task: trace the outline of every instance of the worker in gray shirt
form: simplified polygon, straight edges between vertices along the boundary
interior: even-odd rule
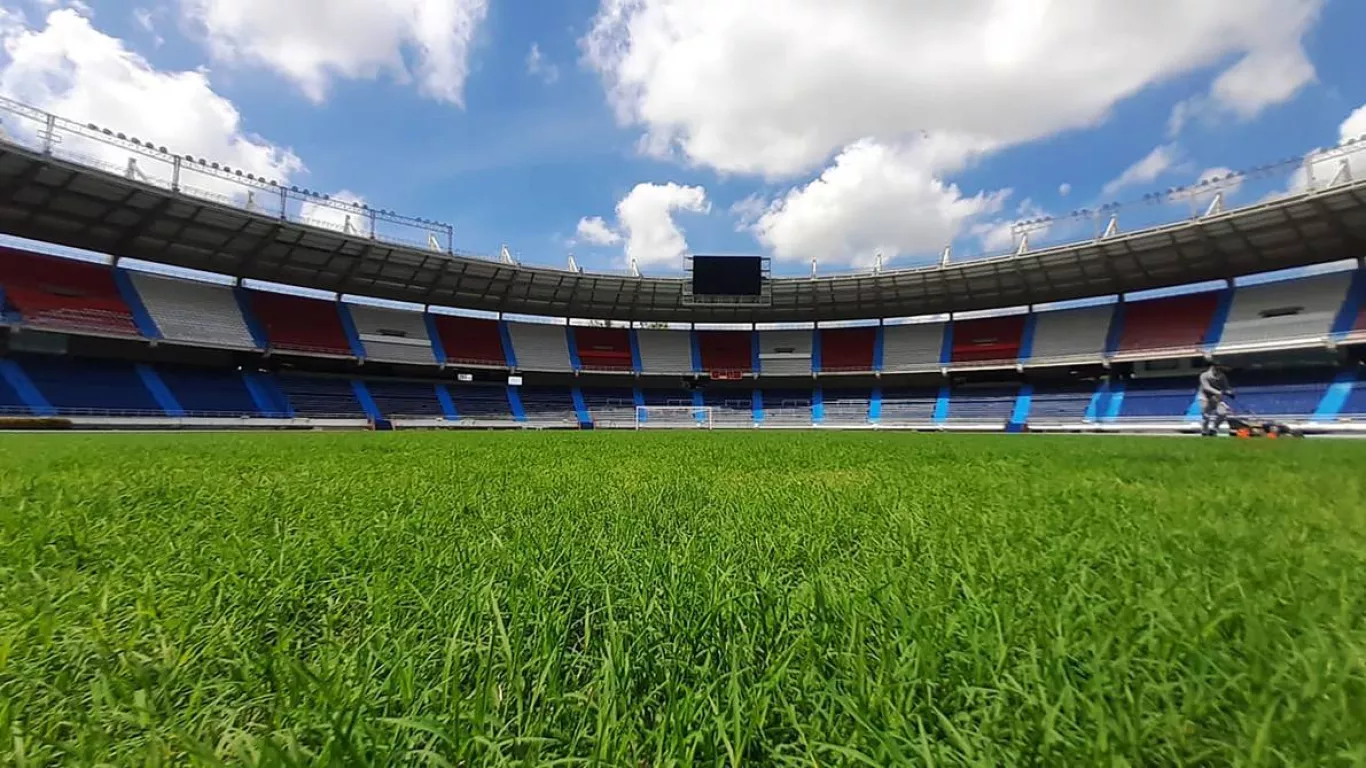
[[[1234,395],[1226,374],[1226,367],[1219,365],[1212,361],[1209,367],[1199,377],[1199,397],[1202,420],[1202,435],[1207,436],[1216,436],[1220,427],[1227,418],[1229,410],[1226,399]]]

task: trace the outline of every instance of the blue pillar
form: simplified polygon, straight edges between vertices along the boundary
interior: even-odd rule
[[[1210,325],[1205,334],[1203,345],[1206,351],[1210,351],[1218,346],[1233,303],[1235,288],[1231,286],[1221,292]]]
[[[755,330],[751,332],[751,364],[752,372],[757,375],[761,373],[761,350],[762,348],[759,331]]]
[[[640,407],[645,405],[645,401],[642,389],[638,386],[633,387],[633,401],[635,406]]]
[[[351,379],[351,384],[356,398],[365,414],[371,419],[376,420],[381,420],[385,418],[370,394],[364,380],[358,379]]]
[[[882,391],[881,387],[875,387],[871,390],[868,417],[871,423],[876,424],[880,422],[882,407]],[[881,327],[879,327],[879,337],[880,335]]]
[[[692,364],[693,372],[699,374],[702,370],[702,357],[700,347],[700,341],[695,329],[690,329],[689,332]]]
[[[505,355],[507,367],[514,369],[517,367],[517,359],[510,332],[507,322],[500,319],[498,322],[499,331]],[[518,401],[518,407],[520,407],[520,398]]]
[[[1098,384],[1096,389],[1093,393],[1085,411],[1083,419],[1086,422],[1097,422],[1105,412],[1108,405],[1110,383],[1108,379],[1103,379]]]
[[[814,424],[823,424],[824,414],[823,390],[820,386],[814,387],[812,398],[812,420]]]
[[[1358,371],[1354,368],[1350,368],[1339,373],[1334,379],[1325,392],[1312,417],[1312,421],[1319,422],[1330,422],[1336,420],[1351,394],[1358,378]]]
[[[517,422],[524,422],[527,420],[518,389],[518,388],[507,384],[505,388],[510,408],[514,417]]]
[[[10,359],[0,358],[0,375],[20,399],[35,415],[44,416],[52,416],[57,415],[57,411],[31,381],[18,362]]]
[[[1352,281],[1341,307],[1333,323],[1330,337],[1335,341],[1344,337],[1352,331],[1356,320],[1366,299],[1366,269],[1358,268],[1353,275]]]
[[[252,306],[249,292],[241,286],[235,286],[233,291],[239,310],[257,348],[263,350],[269,349],[269,340],[263,325],[256,315]]]
[[[576,341],[576,336],[573,326],[566,324],[565,329],[565,340],[568,348],[569,358],[571,365],[571,370],[576,371],[580,371],[582,366]]]
[[[423,315],[425,326],[428,334],[433,356],[438,365],[444,365],[447,361],[443,343],[433,315],[429,312],[424,312]]]
[[[1031,408],[1034,389],[1032,383],[1025,383],[1020,387],[1007,430],[1009,432],[1021,432],[1028,421]]]
[[[265,416],[278,418],[285,417],[291,418],[295,416],[293,408],[288,399],[280,389],[270,374],[250,372],[243,372],[243,379],[247,389],[261,414]]]
[[[1110,358],[1117,354],[1123,335],[1126,312],[1126,303],[1122,296],[1114,306],[1104,348],[1104,357]]]
[[[151,366],[144,363],[136,363],[134,368],[144,385],[167,416],[176,417],[182,417],[186,415],[184,410],[159,375]]]
[[[760,388],[755,388],[752,392],[752,417],[755,424],[762,424],[764,420],[764,410],[762,392]]]
[[[575,386],[571,388],[571,393],[577,417],[580,425],[591,425],[592,421],[590,416],[580,386]]]
[[[1025,363],[1029,361],[1032,357],[1032,353],[1038,320],[1038,314],[1030,310],[1026,317],[1022,333],[1020,346],[1018,356],[1018,362]]]
[[[884,336],[885,326],[879,323],[875,332],[873,356],[873,370],[880,373],[883,369],[884,351]]]
[[[459,416],[458,411],[447,387],[443,384],[437,382],[434,387],[437,399],[441,407],[443,414],[447,420],[458,420]]]
[[[638,374],[642,372],[643,368],[641,360],[640,349],[637,329],[629,328],[629,344],[631,355],[633,371]]]
[[[338,299],[335,303],[339,319],[354,356],[362,361],[366,356],[365,349],[360,339],[353,319],[346,304]]]
[[[1104,416],[1104,420],[1108,422],[1112,422],[1118,419],[1122,413],[1122,406],[1125,396],[1126,382],[1121,379],[1110,383],[1108,389],[1108,400]]]
[[[130,310],[135,324],[140,334],[144,337],[150,339],[162,339],[163,337],[146,307],[131,278],[125,270],[115,267],[112,272],[121,297]]]
[[[933,414],[933,421],[937,424],[941,424],[947,421],[949,415],[951,392],[949,383],[946,382],[941,385],[937,398]]]
[[[819,327],[812,329],[812,355],[811,359],[812,363],[812,373],[819,373],[821,370],[822,346],[822,338]]]
[[[944,327],[941,348],[940,361],[941,365],[948,366],[952,361],[954,332],[952,318],[944,324]]]

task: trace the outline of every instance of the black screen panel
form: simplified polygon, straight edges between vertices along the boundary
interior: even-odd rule
[[[758,296],[762,294],[763,257],[735,256],[694,256],[692,260],[692,291],[694,295],[713,296]]]

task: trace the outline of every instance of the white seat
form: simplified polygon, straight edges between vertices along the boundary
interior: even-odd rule
[[[1351,278],[1350,271],[1237,288],[1217,349],[1223,351],[1239,348],[1271,347],[1285,345],[1311,344],[1326,339],[1346,297]]]
[[[348,308],[365,351],[366,358],[378,361],[432,365],[436,363],[425,321],[421,313],[353,304],[347,304]]]
[[[563,325],[508,322],[508,327],[518,368],[522,370],[571,371],[571,365],[566,331]]]
[[[255,344],[231,287],[227,286],[148,274],[129,270],[129,274],[148,312],[165,339],[215,346],[251,349]]]
[[[813,330],[775,330],[759,332],[760,355],[760,374],[765,375],[804,375],[812,372]]]
[[[637,339],[641,361],[642,371],[653,373],[687,373],[693,371],[691,340],[690,331],[682,330],[642,329],[637,331]]]
[[[939,369],[945,323],[940,322],[900,325],[892,325],[884,327],[883,371],[923,371]]]
[[[1030,362],[1058,361],[1063,362],[1102,358],[1104,351],[1114,307],[1108,305],[1076,309],[1040,312],[1037,316]]]

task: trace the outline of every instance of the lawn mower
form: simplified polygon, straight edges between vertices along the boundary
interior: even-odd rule
[[[1231,436],[1242,439],[1264,437],[1269,439],[1286,438],[1300,438],[1304,437],[1302,432],[1283,422],[1268,418],[1259,416],[1247,409],[1241,408],[1241,413],[1230,412],[1227,418]]]

